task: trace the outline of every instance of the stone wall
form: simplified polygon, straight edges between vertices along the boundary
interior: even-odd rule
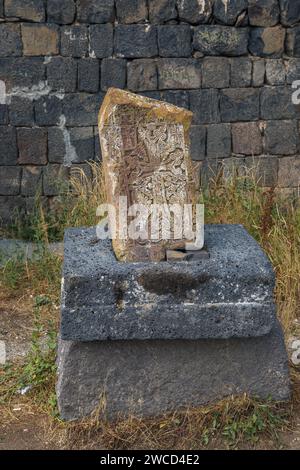
[[[292,103],[292,83],[300,78],[300,0],[41,0],[0,0],[0,216],[7,222],[14,208],[29,210],[37,188],[52,203],[58,191],[55,182],[61,177],[66,177],[71,167],[81,165],[86,169],[85,161],[101,158],[97,133],[97,115],[107,87],[114,86],[168,101],[190,109],[195,113],[191,136],[192,158],[200,162],[203,179],[221,162],[227,163],[234,161],[250,166],[257,163],[262,185],[279,187],[290,193],[298,186],[300,177],[299,132],[300,107]]]

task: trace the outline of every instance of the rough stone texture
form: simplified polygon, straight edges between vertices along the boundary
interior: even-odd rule
[[[244,12],[245,12],[248,6],[248,0],[214,0],[213,9],[214,18],[219,22],[228,25],[235,25],[237,21],[239,16]]]
[[[224,58],[208,57],[203,60],[202,71],[202,88],[225,88],[229,86],[230,80],[230,63],[228,59]]]
[[[13,195],[17,195],[19,192],[20,186],[21,168],[13,166],[1,166],[0,179],[0,196]]]
[[[118,25],[115,27],[114,46],[117,57],[137,58],[146,57],[152,57],[158,55],[157,40],[157,34],[156,30],[153,26],[145,25]]]
[[[189,95],[187,91],[177,90],[170,90],[162,92],[162,94],[161,99],[176,106],[181,107],[188,109],[189,109]]]
[[[136,59],[128,64],[128,70],[127,85],[128,89],[136,92],[150,90],[156,90],[158,86],[157,67],[156,62],[151,59]]]
[[[22,42],[21,37],[20,26],[16,24],[7,24],[3,23],[5,24],[0,24],[0,42],[1,46],[0,51],[0,57],[15,56],[22,56]]]
[[[234,154],[253,155],[258,155],[262,154],[262,137],[258,122],[252,122],[244,123],[236,123],[232,124],[232,138],[233,152]]]
[[[71,163],[82,163],[88,160],[94,160],[95,149],[94,148],[94,132],[93,127],[76,127],[69,129],[70,139],[71,144],[74,148],[76,153],[76,158]]]
[[[298,144],[299,140],[298,134],[297,123],[293,121],[284,121],[271,121],[267,122],[265,132],[265,149],[267,153],[275,155],[292,155],[297,153]]]
[[[25,196],[34,196],[42,191],[42,171],[41,167],[32,166],[28,166],[23,168],[22,173],[21,190],[21,194]]]
[[[74,21],[76,12],[76,6],[74,0],[47,0],[47,20],[50,24],[52,22],[60,24],[70,24]]]
[[[12,96],[9,108],[10,123],[15,126],[27,126],[29,127],[34,125],[34,113],[33,102],[29,99],[16,96]]]
[[[22,20],[37,22],[45,22],[45,9],[44,0],[5,0],[5,13],[6,17],[11,17],[18,18]]]
[[[77,80],[77,64],[76,59],[70,58],[54,57],[47,66],[47,75],[48,83],[52,90],[56,91],[69,92],[75,92],[76,88]]]
[[[163,90],[166,89],[187,89],[200,88],[201,84],[201,63],[196,59],[158,59],[158,81],[159,89]]]
[[[24,55],[29,56],[57,55],[59,52],[59,30],[57,26],[52,24],[53,25],[28,24],[24,23],[22,26],[22,35]]]
[[[143,22],[147,20],[148,16],[147,0],[130,0],[132,1],[124,0],[116,0],[116,11],[118,22],[127,24]]]
[[[111,24],[105,24],[101,25],[94,25],[90,26],[90,54],[92,57],[103,58],[111,56],[113,51],[113,28]]]
[[[231,156],[231,129],[230,124],[214,124],[209,126],[207,132],[207,158],[225,158]]]
[[[206,153],[206,127],[204,126],[191,126],[190,133],[190,137],[191,155],[192,159],[196,161],[200,160],[204,160]]]
[[[293,90],[288,87],[270,87],[264,88],[261,92],[261,117],[264,119],[272,119],[276,120],[283,119],[291,119],[296,117],[299,113],[299,106],[294,105],[292,101],[292,94]]]
[[[47,163],[47,131],[43,128],[19,128],[17,131],[17,137],[19,152],[19,158],[18,160],[19,164],[34,165],[43,165]]]
[[[206,90],[196,90],[190,92],[190,108],[194,115],[193,118],[193,124],[201,124],[216,123],[220,122],[219,103],[219,95],[217,90],[213,89],[208,89]]]
[[[63,113],[66,119],[66,125],[68,126],[75,127],[79,126],[80,127],[92,126],[97,125],[97,120],[100,107],[103,99],[103,93],[96,94],[78,93],[73,94],[68,94],[63,101]],[[73,111],[76,110],[76,113]]]
[[[101,88],[103,91],[107,91],[109,87],[114,87],[122,89],[125,88],[126,82],[126,60],[124,59],[107,58],[102,60],[101,65]]]
[[[17,58],[0,58],[0,80],[5,81],[7,92],[10,92],[12,88],[17,87],[25,88],[26,87],[30,88],[30,87],[38,85],[45,80],[45,67],[43,58],[35,57],[27,58],[29,57],[19,57]]]
[[[48,127],[48,159],[50,163],[58,163],[63,164],[66,151],[66,147],[63,132],[60,128],[54,127]]]
[[[0,210],[1,218],[0,222],[5,225],[10,224],[15,220],[18,215],[18,218],[24,214],[26,205],[24,197],[16,196],[0,196]]]
[[[248,38],[248,28],[233,28],[225,26],[211,26],[203,26],[195,27],[193,43],[194,49],[208,55],[238,56],[247,54]]]
[[[191,38],[191,29],[189,25],[163,25],[158,27],[158,43],[159,55],[162,57],[190,57],[192,49]]]
[[[91,93],[97,93],[99,89],[100,76],[99,67],[99,63],[97,59],[86,58],[79,61],[78,64],[78,90]]]
[[[300,183],[300,160],[299,156],[295,156],[289,157],[279,158],[278,184],[279,187],[299,187]]]
[[[0,165],[13,165],[17,164],[18,153],[16,137],[16,131],[14,127],[0,126]]]
[[[278,160],[275,155],[269,156],[263,156],[252,158],[254,157],[249,157],[245,159],[245,164],[250,168],[252,173],[256,179],[259,186],[265,187],[276,187],[277,183],[278,175]]]
[[[8,106],[4,104],[0,104],[0,125],[4,125],[8,124],[9,120],[8,113]]]
[[[286,50],[287,54],[293,57],[300,57],[300,26],[294,26],[296,27],[287,30],[286,45]]]
[[[294,81],[299,80],[300,74],[300,59],[291,59],[287,61],[285,61],[286,71],[286,80],[287,84],[292,84]]]
[[[193,204],[196,200],[196,190],[189,151],[189,142],[188,133],[193,114],[184,109],[117,89],[110,88],[101,107],[99,115],[99,130],[103,159],[103,168],[106,186],[107,202],[113,205],[117,212],[121,207],[120,198],[127,197],[126,204],[129,208],[134,204],[142,204],[148,208],[154,204],[178,204],[183,210],[184,204]],[[122,236],[123,226],[118,219],[116,226],[117,235],[113,240],[113,249],[118,260],[125,261],[159,261],[165,259],[165,249],[184,248],[188,239],[183,235],[174,238],[170,236],[164,239],[160,234],[157,241],[148,237],[146,242],[142,241],[140,236],[135,239]],[[145,229],[149,230],[154,218],[150,216],[147,220],[147,225]],[[127,224],[131,218],[127,216]],[[110,218],[111,224],[115,222]]]
[[[279,8],[278,0],[249,0],[249,5],[248,12],[250,25],[254,26],[258,26],[265,27],[274,26],[278,23],[280,11]]]
[[[77,17],[79,22],[88,23],[108,23],[114,21],[114,0],[78,0],[77,5]]]
[[[96,244],[91,241],[95,239],[96,229],[69,229],[65,236],[65,247],[61,328],[62,339],[84,341],[114,339],[179,339],[220,338],[258,336],[266,334],[271,330],[275,320],[275,307],[273,298],[274,274],[269,260],[258,245],[242,226],[230,225],[205,225],[205,243],[210,256],[209,260],[176,264],[167,262],[155,263],[121,263],[115,260],[110,240],[99,240]]]
[[[231,59],[231,74],[230,83],[231,87],[235,88],[240,87],[247,87],[251,86],[252,72],[252,61],[248,58],[242,57],[240,58],[235,58]]]
[[[69,56],[78,58],[87,56],[89,45],[88,30],[87,26],[83,25],[77,25],[75,26],[69,26],[61,28],[61,55],[64,56],[69,57]]]
[[[286,70],[284,62],[280,59],[274,59],[270,60],[266,60],[266,80],[267,84],[272,85],[283,85],[285,84],[286,74]]]
[[[204,0],[199,3],[199,0],[188,0],[190,1],[182,0],[177,0],[177,5],[179,20],[188,22],[192,24],[207,23],[211,16],[212,12],[212,0]]]
[[[247,121],[256,120],[259,118],[259,92],[257,89],[249,88],[234,89],[222,90],[220,97],[220,108],[221,120],[224,122]]]
[[[61,191],[62,186],[64,186],[68,175],[68,169],[63,166],[55,164],[51,164],[46,166],[43,170],[43,190],[45,195],[50,196],[54,196],[58,195]]]
[[[262,57],[266,57],[279,58],[283,54],[284,48],[285,35],[286,33],[285,29],[280,26],[274,26],[276,27],[260,28],[252,28],[250,32],[249,50],[253,55]]]
[[[296,1],[292,0],[279,0],[281,12],[281,21],[283,25],[288,26],[292,26],[300,21],[300,3]]]
[[[152,0],[149,3],[149,18],[150,22],[154,24],[158,24],[173,20],[177,18],[176,4],[176,0]]]
[[[253,69],[252,76],[252,86],[255,87],[262,87],[264,83],[265,73],[265,61],[262,59],[257,59],[252,62]]]
[[[34,109],[36,123],[40,126],[48,126],[57,125],[60,123],[62,112],[62,105],[61,100],[57,97],[53,95],[49,95],[41,98],[35,102]]]

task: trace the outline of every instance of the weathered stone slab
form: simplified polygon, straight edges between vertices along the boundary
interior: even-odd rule
[[[83,229],[70,229],[66,231],[62,294],[61,331],[62,339],[67,340],[84,341],[130,339],[178,339],[221,338],[257,336],[267,334],[271,329],[275,320],[275,308],[273,294],[275,281],[271,264],[259,246],[243,227],[238,225],[206,225],[205,230],[205,243],[210,256],[207,260],[172,262],[118,262],[115,257],[109,240],[101,240],[95,243],[96,232],[95,228]]]
[[[110,88],[107,93],[99,113],[99,130],[107,192],[107,202],[113,205],[118,215],[121,205],[121,198],[127,197],[126,203],[128,208],[136,204],[141,204],[149,210],[153,204],[163,205],[179,204],[183,211],[185,204],[191,204],[196,202],[196,189],[189,149],[189,129],[192,117],[191,112],[173,105],[130,93],[126,91]],[[184,247],[186,241],[185,238],[164,240],[161,233],[156,241],[150,238],[151,220],[151,214],[143,222],[148,231],[147,239],[135,239],[122,237],[123,225],[117,216],[116,225],[116,237],[113,241],[114,252],[119,260],[126,261],[139,261],[146,260],[157,261],[165,259],[165,248]],[[125,214],[128,225],[131,217]],[[111,227],[113,225],[112,217],[109,213]]]
[[[246,394],[263,399],[286,400],[290,398],[290,385],[288,371],[288,363],[281,326],[276,322],[271,332],[267,335],[255,338],[245,338],[225,340],[125,341],[79,342],[60,341],[58,355],[58,382],[57,387],[58,405],[61,417],[65,420],[73,420],[90,414],[101,403],[107,403],[104,413],[107,418],[112,419],[125,415],[152,416],[174,411],[183,408],[191,408],[229,396]]]

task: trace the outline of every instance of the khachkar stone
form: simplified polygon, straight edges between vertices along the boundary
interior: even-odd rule
[[[99,130],[107,192],[107,202],[112,205],[119,215],[121,202],[125,200],[128,208],[136,204],[140,204],[150,209],[154,205],[163,205],[168,212],[174,203],[183,208],[185,204],[196,204],[196,184],[193,175],[193,167],[189,152],[189,129],[192,118],[192,112],[166,103],[130,93],[119,89],[109,88],[99,113]],[[166,249],[184,248],[187,241],[182,237],[178,240],[171,231],[171,240],[164,240],[160,233],[157,239],[142,239],[122,238],[122,229],[120,219],[116,217],[116,237],[113,241],[114,252],[119,260],[128,261],[158,261],[166,259]],[[151,227],[151,212],[145,223],[149,234]],[[131,220],[128,216],[126,226],[130,225]]]

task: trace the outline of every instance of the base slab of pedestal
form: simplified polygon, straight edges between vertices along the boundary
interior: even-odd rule
[[[148,340],[76,342],[60,340],[58,354],[58,379],[57,388],[58,404],[62,420],[74,420],[88,415],[99,406],[100,402],[105,404],[105,415],[109,420],[122,416],[154,416],[184,408],[196,407],[232,395],[240,395],[246,393],[251,396],[264,399],[269,397],[275,400],[287,400],[290,396],[290,386],[287,356],[282,331],[277,321],[271,332],[264,336],[249,338],[185,340]]]

